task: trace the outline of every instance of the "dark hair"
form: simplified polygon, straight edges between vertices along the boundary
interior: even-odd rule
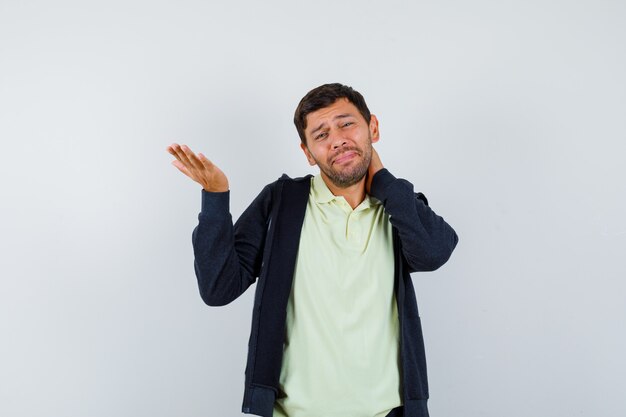
[[[307,126],[306,118],[308,114],[329,106],[336,102],[338,99],[345,98],[355,106],[369,125],[371,118],[371,114],[362,95],[351,87],[336,83],[322,85],[308,92],[301,100],[296,109],[294,116],[294,123],[303,144],[306,144],[305,130]]]

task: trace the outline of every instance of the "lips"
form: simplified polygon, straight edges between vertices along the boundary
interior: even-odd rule
[[[348,161],[355,157],[358,153],[356,151],[350,150],[349,151],[345,151],[339,155],[333,160],[333,164],[340,164]]]

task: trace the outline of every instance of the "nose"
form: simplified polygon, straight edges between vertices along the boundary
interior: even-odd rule
[[[337,141],[334,143],[333,144],[333,149],[336,149],[345,146],[346,142],[347,143],[344,139]]]
[[[343,136],[340,131],[335,130],[331,132],[331,140],[332,148],[335,149],[342,147],[346,145],[347,141]]]

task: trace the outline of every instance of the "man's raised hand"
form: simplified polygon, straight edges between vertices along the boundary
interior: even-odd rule
[[[229,187],[228,180],[224,173],[201,153],[196,154],[187,146],[174,143],[167,147],[167,151],[177,159],[171,163],[184,174],[201,185],[205,191],[212,192],[223,192],[228,191]]]

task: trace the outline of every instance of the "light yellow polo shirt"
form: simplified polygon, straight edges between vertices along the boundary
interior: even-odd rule
[[[399,325],[394,290],[394,263],[391,225],[382,205],[379,201],[369,196],[353,210],[344,198],[332,195],[321,176],[312,177],[310,194],[303,225],[293,283],[287,308],[285,345],[280,378],[280,391],[274,406],[273,417],[385,417],[392,408],[402,405],[399,366]]]

